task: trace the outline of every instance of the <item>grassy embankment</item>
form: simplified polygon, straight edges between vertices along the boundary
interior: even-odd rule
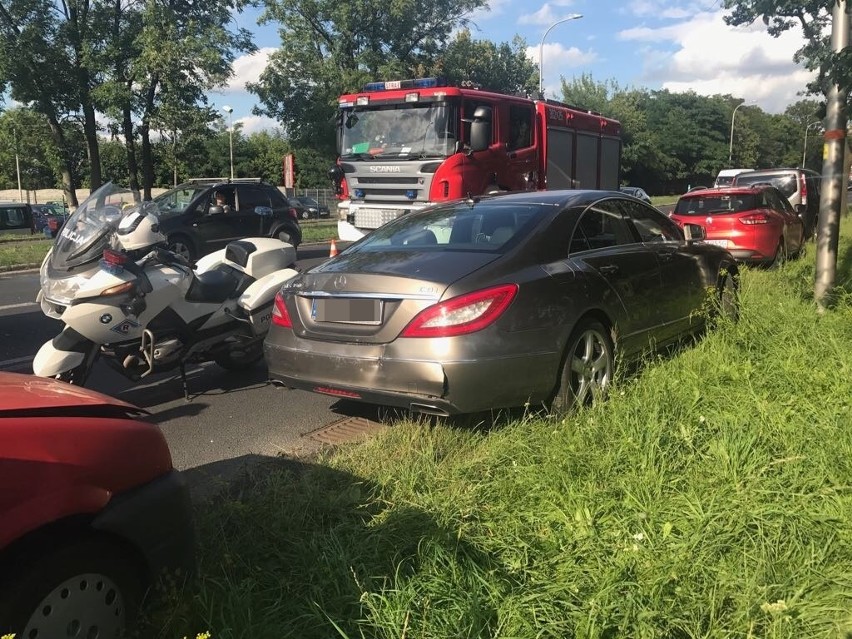
[[[306,463],[286,463],[260,473],[227,498],[197,506],[201,574],[197,586],[153,613],[159,636],[178,637],[208,629],[215,639],[370,637],[389,639],[483,637],[848,637],[852,629],[852,230],[845,219],[838,273],[845,290],[835,310],[820,316],[812,303],[813,244],[804,258],[775,271],[746,270],[742,283],[742,318],[736,325],[725,324],[675,356],[650,362],[637,377],[618,380],[608,401],[563,420],[532,417],[489,431],[402,422],[362,444],[349,446]]]
[[[30,266],[40,264],[52,244],[53,240],[43,239],[39,236],[32,237],[28,236],[0,235],[0,268],[10,268],[16,266]],[[337,229],[336,222],[302,223],[303,243],[318,242],[323,242],[337,237]]]

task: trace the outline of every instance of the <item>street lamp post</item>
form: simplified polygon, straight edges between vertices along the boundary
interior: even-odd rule
[[[543,48],[545,39],[551,30],[558,25],[568,21],[579,19],[583,17],[581,14],[574,14],[563,19],[557,21],[550,25],[544,34],[541,40],[539,50],[539,95],[542,99],[544,97],[543,88]]]
[[[20,167],[18,150],[17,143],[17,137],[16,130],[13,126],[12,130],[13,134],[14,149],[15,155],[15,159],[17,178],[17,182],[19,194],[19,201],[23,202],[22,188]]]
[[[233,147],[233,131],[232,116],[233,108],[227,105],[222,107],[223,111],[227,112],[229,117],[229,144],[230,166],[230,180],[233,181],[234,179],[234,170]]]
[[[741,107],[746,104],[745,100],[735,107],[732,113],[731,124],[730,138],[729,149],[729,168],[733,168],[732,165],[733,135],[734,133],[734,124],[736,111]]]
[[[815,121],[808,124],[805,129],[804,141],[803,145],[802,168],[806,168],[806,154],[807,148],[808,132],[811,127],[818,125],[822,123],[821,121]]]

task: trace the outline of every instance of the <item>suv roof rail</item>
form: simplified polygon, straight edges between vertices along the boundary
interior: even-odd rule
[[[260,183],[264,180],[260,177],[246,178],[236,178],[232,179],[225,177],[205,177],[203,178],[191,178],[187,180],[187,183]]]

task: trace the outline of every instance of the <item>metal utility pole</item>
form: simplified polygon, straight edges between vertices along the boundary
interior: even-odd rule
[[[820,311],[824,311],[830,301],[829,297],[835,285],[839,237],[840,208],[843,200],[842,191],[845,182],[844,178],[847,118],[846,109],[847,93],[836,84],[831,86],[827,98],[827,110],[825,122],[822,187],[817,236],[816,275],[814,297]],[[838,53],[849,46],[849,36],[850,18],[847,12],[847,0],[838,0],[833,6],[831,44],[832,52]]]
[[[582,18],[582,14],[574,14],[552,23],[547,29],[541,39],[539,49],[539,98],[544,100],[543,81],[543,48],[545,39],[551,30],[558,25],[566,22]]]
[[[17,178],[17,183],[19,194],[19,201],[23,203],[23,201],[20,166],[19,159],[18,149],[17,144],[17,137],[16,130],[13,125],[12,131],[13,133],[13,137],[14,147],[16,168]]]

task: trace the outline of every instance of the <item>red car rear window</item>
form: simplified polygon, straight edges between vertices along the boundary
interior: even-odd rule
[[[673,214],[687,216],[703,216],[717,214],[728,214],[741,212],[758,208],[754,194],[744,194],[732,193],[730,194],[684,197],[679,200]]]

